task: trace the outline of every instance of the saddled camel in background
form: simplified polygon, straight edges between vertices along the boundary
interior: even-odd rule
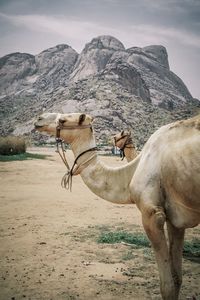
[[[92,124],[93,118],[89,115],[77,113],[71,114],[45,113],[39,117],[35,124],[35,128],[39,131],[44,132],[50,135],[60,136],[65,142],[70,144],[73,152],[76,158],[73,167],[69,173],[70,177],[74,175],[80,174],[84,182],[94,193],[102,198],[112,202],[122,204],[131,203],[135,203],[141,212],[143,225],[145,230],[154,250],[159,272],[162,298],[166,300],[174,300],[178,299],[180,289],[182,280],[182,252],[184,237],[184,233],[186,228],[197,226],[200,221],[200,115],[188,120],[179,121],[162,127],[153,134],[149,139],[138,156],[131,162],[116,168],[109,167],[103,164],[97,155],[95,139]],[[165,235],[164,227],[165,221],[167,225],[169,244]]]
[[[122,130],[120,133],[116,134],[113,138],[114,138],[114,142],[115,146],[119,148],[121,150],[122,154],[122,159],[123,161],[124,157],[126,158],[127,162],[129,162],[133,160],[138,154],[136,149],[133,143],[132,136],[131,138],[131,133],[130,131],[126,131]]]

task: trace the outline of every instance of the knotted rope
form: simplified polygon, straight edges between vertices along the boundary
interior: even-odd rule
[[[97,146],[84,151],[77,156],[71,168],[70,167],[67,161],[67,159],[65,153],[64,141],[60,138],[60,133],[61,129],[73,129],[82,128],[80,129],[88,128],[92,128],[91,125],[87,125],[81,126],[77,125],[73,126],[63,126],[59,124],[56,129],[56,152],[58,153],[66,167],[67,167],[67,171],[62,178],[61,182],[61,186],[64,188],[72,190],[72,179],[73,175],[78,175],[89,163],[96,155],[96,154],[93,155],[87,160],[81,164],[77,166],[77,162],[80,157],[86,153],[97,150]]]
[[[87,160],[81,164],[79,165],[77,165],[77,162],[80,157],[86,153],[97,150],[97,147],[93,147],[85,151],[78,155],[73,164],[70,170],[69,167],[67,171],[62,178],[61,182],[61,186],[64,188],[72,190],[72,179],[73,175],[78,175],[89,163],[96,155],[97,154],[95,154]]]

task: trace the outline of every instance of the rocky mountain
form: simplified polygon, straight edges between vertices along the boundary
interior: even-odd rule
[[[167,51],[163,46],[155,45],[142,48],[134,47],[126,49],[120,41],[110,36],[100,36],[85,45],[83,51],[79,54],[68,45],[60,45],[46,50],[35,56],[23,53],[13,53],[0,58],[0,126],[1,134],[25,134],[37,139],[41,137],[37,134],[31,134],[34,119],[42,110],[64,112],[86,112],[91,114],[96,118],[95,129],[99,141],[107,142],[113,133],[124,128],[128,128],[132,130],[136,145],[141,148],[152,132],[162,125],[177,119],[189,117],[197,112],[200,106],[200,101],[194,99],[181,79],[170,70]]]

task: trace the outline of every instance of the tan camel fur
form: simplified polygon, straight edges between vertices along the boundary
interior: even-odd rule
[[[200,115],[191,119],[183,121],[179,121],[162,127],[153,134],[149,139],[138,156],[132,161],[123,166],[112,168],[103,164],[94,149],[80,156],[77,161],[77,165],[76,174],[80,173],[84,182],[94,193],[102,198],[115,203],[135,203],[141,212],[143,225],[145,230],[154,250],[159,272],[161,294],[163,299],[168,300],[177,300],[182,280],[182,252],[184,237],[184,232],[186,228],[197,226],[200,222]],[[52,135],[56,135],[56,126],[60,123],[60,134],[61,138],[71,145],[71,148],[76,158],[84,151],[95,147],[95,139],[93,130],[91,126],[93,119],[88,115],[76,113],[74,114],[57,114],[47,113],[40,116],[35,124],[36,130]],[[167,222],[168,240],[165,235],[164,226]]]
[[[123,159],[125,155],[127,162],[129,162],[133,160],[137,155],[137,151],[133,143],[132,136],[131,138],[131,133],[130,131],[126,131],[122,130],[122,131],[114,136],[114,142],[115,146],[119,148],[122,152],[122,159]]]

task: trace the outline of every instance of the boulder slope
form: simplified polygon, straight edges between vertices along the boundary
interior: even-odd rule
[[[189,117],[197,112],[200,102],[194,99],[181,79],[170,70],[167,51],[163,46],[158,45],[148,46],[143,48],[133,47],[126,49],[120,41],[110,36],[98,36],[85,45],[83,51],[79,54],[68,45],[58,45],[46,50],[35,56],[24,53],[13,53],[0,58],[0,116],[1,134],[30,134],[34,118],[41,110],[67,112],[83,111],[92,114],[96,119],[95,127],[97,134],[97,139],[101,142],[107,142],[113,133],[124,128],[132,129],[136,145],[141,148],[152,132],[160,126],[177,119]],[[38,138],[37,133],[33,136]]]

